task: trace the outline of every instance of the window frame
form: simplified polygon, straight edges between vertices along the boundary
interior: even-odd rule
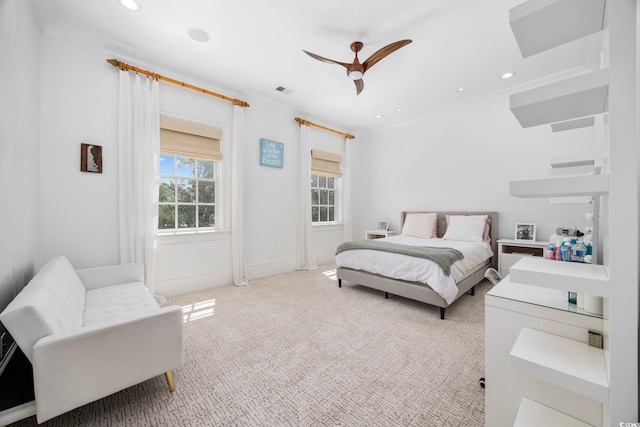
[[[163,175],[160,167],[158,176],[160,181],[164,179],[169,179],[174,181],[173,195],[174,197],[174,202],[163,202],[158,199],[158,218],[157,229],[159,235],[195,234],[193,233],[211,232],[219,230],[218,217],[219,219],[219,204],[217,200],[219,181],[220,165],[220,161],[207,159],[199,159],[195,157],[191,157],[165,152],[161,148],[160,153],[159,162],[161,162],[163,156],[168,156],[173,158],[173,175]],[[182,228],[178,227],[178,206],[195,206],[195,218],[196,226]],[[191,180],[195,182],[195,202],[180,202],[178,188],[180,180]],[[214,216],[214,227],[199,227],[199,206],[213,206]],[[159,223],[161,206],[174,206],[174,228],[161,228]],[[199,202],[200,182],[209,182],[213,183],[213,202]],[[186,176],[178,175],[178,159],[188,159],[194,161],[194,172],[193,176]],[[199,162],[213,162],[213,169],[212,178],[198,177],[197,166]],[[159,183],[158,188],[160,187],[161,183]]]
[[[310,196],[309,194],[311,205],[311,220],[312,226],[336,225],[341,223],[339,197],[340,193],[340,176],[319,173],[312,171],[310,178]],[[320,203],[321,199],[320,191],[324,189],[333,193],[333,204],[329,203],[329,194],[327,194],[327,203]],[[322,222],[320,219],[321,215],[319,210],[323,207],[327,207],[327,220]],[[314,217],[313,213],[314,207],[318,207],[318,221],[314,221]],[[314,188],[318,193],[318,203],[314,203],[313,196]],[[323,187],[320,187],[321,176],[327,180],[327,184]],[[333,220],[329,220],[329,210],[332,206],[333,210]],[[334,184],[332,189],[328,186],[329,179],[333,179]],[[314,180],[314,176],[316,176],[316,186],[313,185]]]

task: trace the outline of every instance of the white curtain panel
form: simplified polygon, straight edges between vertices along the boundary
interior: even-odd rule
[[[157,80],[121,70],[119,74],[119,110],[118,143],[119,197],[119,218],[120,260],[121,264],[134,263],[143,263],[145,268],[145,284],[152,294],[155,294],[155,253],[157,245],[158,190],[159,172],[159,85]]]
[[[349,139],[345,138],[345,146],[344,155],[342,161],[342,174],[341,178],[342,196],[342,207],[343,241],[345,242],[352,241],[351,195],[351,161],[352,151],[351,146],[352,142]]]
[[[243,209],[243,175],[242,166],[244,138],[244,107],[237,105],[233,105],[232,139],[231,143],[232,149],[232,178],[231,201],[231,225],[232,237],[231,241],[232,251],[232,259],[233,281],[236,286],[245,286],[249,284],[246,273],[244,249],[243,230],[244,226]]]
[[[300,170],[299,181],[300,185],[299,200],[299,233],[297,261],[297,270],[313,270],[317,269],[313,247],[312,221],[311,214],[311,161],[310,138],[310,130],[308,125],[300,125]]]

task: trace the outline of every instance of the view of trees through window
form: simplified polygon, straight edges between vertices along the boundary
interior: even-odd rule
[[[161,154],[160,159],[159,207],[158,224],[159,230],[184,229],[194,229],[215,227],[215,162],[211,161]]]
[[[312,174],[311,179],[311,195],[312,217],[312,222],[315,223],[332,222],[336,221],[335,215],[336,195],[336,178],[332,176],[328,176],[316,174]]]

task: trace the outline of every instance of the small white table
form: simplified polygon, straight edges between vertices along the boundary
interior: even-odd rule
[[[398,234],[397,233],[396,231],[388,230],[370,230],[364,232],[364,239],[366,240],[370,240],[380,238],[388,237],[394,235]]]

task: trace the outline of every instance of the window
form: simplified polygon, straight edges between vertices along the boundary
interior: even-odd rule
[[[219,162],[222,158],[220,147],[221,132],[218,128],[161,115],[160,126],[160,166],[158,230],[173,231],[212,229],[216,227],[216,190]]]
[[[158,230],[215,228],[215,161],[161,154],[160,161],[159,207],[158,224]]]
[[[338,222],[338,199],[337,195],[341,166],[342,157],[340,155],[316,150],[312,150],[311,155],[311,197],[312,223],[316,224],[331,223]]]
[[[336,183],[337,177],[318,174],[311,174],[311,197],[312,223],[327,223],[336,221]]]

